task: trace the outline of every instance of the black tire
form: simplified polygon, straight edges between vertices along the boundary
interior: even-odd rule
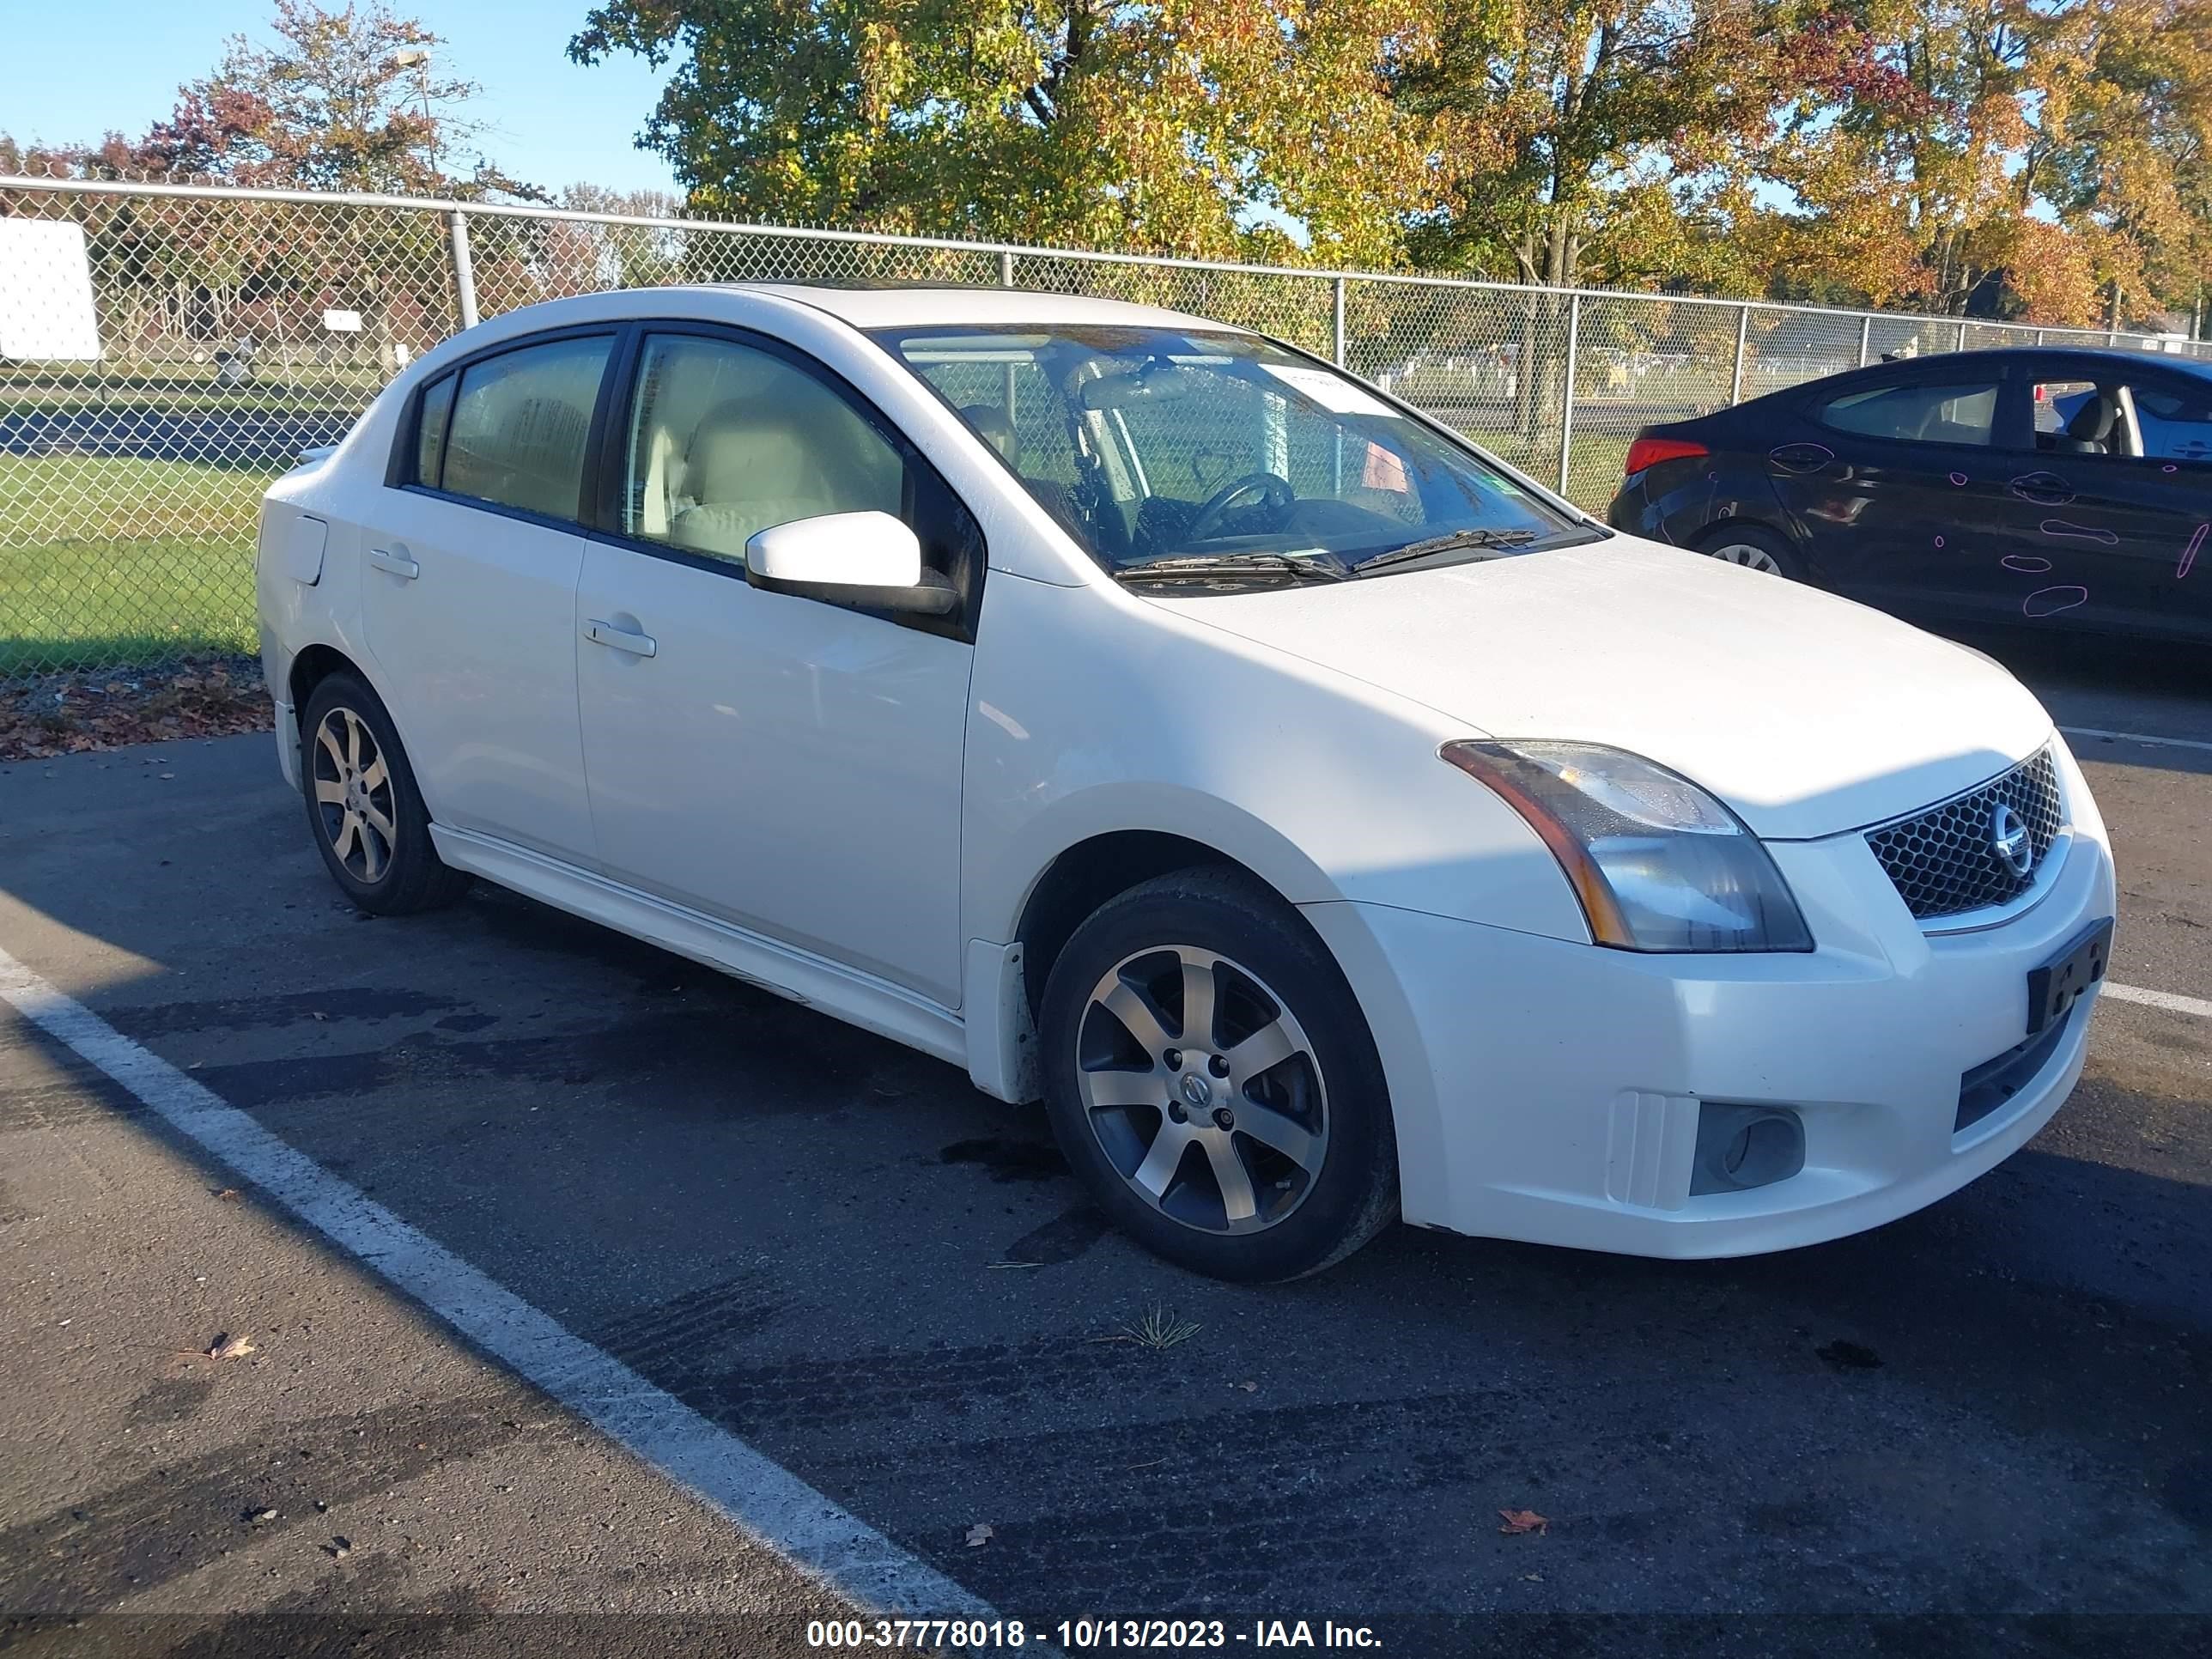
[[[1771,562],[1771,573],[1790,580],[1802,582],[1808,580],[1802,557],[1784,536],[1761,525],[1724,521],[1706,530],[1698,538],[1696,549],[1710,556],[1727,557],[1731,550],[1754,549]],[[1735,556],[1728,561],[1749,568],[1765,568],[1747,556]]]
[[[1396,1149],[1387,1087],[1374,1041],[1343,972],[1294,909],[1239,872],[1211,868],[1173,873],[1141,884],[1108,902],[1078,928],[1054,963],[1042,995],[1041,1026],[1048,1116],[1071,1166],[1106,1214],[1154,1253],[1201,1273],[1233,1281],[1275,1281],[1316,1273],[1348,1256],[1395,1218],[1398,1200]],[[1272,1043],[1300,1042],[1282,1061],[1233,1076],[1229,1058],[1244,1038],[1265,1032]],[[1202,974],[1216,1012],[1201,1034],[1185,1031],[1182,987]],[[1153,1032],[1152,1046],[1095,994],[1102,988]],[[1157,1158],[1165,1193],[1148,1196],[1137,1184]],[[1100,1093],[1146,1097],[1095,1105]],[[1255,1042],[1241,1064],[1264,1057]],[[1277,1146],[1297,1146],[1304,1162]]]
[[[300,750],[303,795],[311,832],[331,877],[353,903],[373,915],[398,916],[449,905],[466,890],[471,878],[441,861],[428,835],[429,819],[397,732],[380,699],[355,675],[340,670],[318,683],[300,716]],[[324,799],[331,785],[344,793],[344,799]],[[320,741],[327,724],[332,742]],[[356,735],[362,745],[349,757]]]

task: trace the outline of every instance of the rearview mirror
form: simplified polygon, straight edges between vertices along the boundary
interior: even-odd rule
[[[820,515],[785,523],[756,532],[746,544],[744,564],[752,586],[835,603],[931,615],[945,615],[957,605],[958,592],[940,574],[923,568],[920,540],[909,526],[886,512],[867,511]]]
[[[1101,411],[1122,409],[1143,403],[1174,400],[1188,396],[1193,389],[1193,376],[1183,368],[1156,360],[1133,372],[1106,374],[1081,383],[1078,389],[1078,402],[1087,410]]]

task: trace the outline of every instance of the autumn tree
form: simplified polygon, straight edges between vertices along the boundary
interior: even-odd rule
[[[1792,193],[1795,205],[1778,236],[1792,264],[1867,302],[2073,325],[2121,322],[2156,310],[2158,295],[2192,300],[2207,269],[2206,147],[2212,124],[2212,14],[2206,0],[1853,0],[1798,43],[1802,71],[1765,172]]]
[[[1280,228],[1251,228],[1254,217],[1301,226],[1315,258],[1334,263],[1389,262],[1399,252],[1401,220],[1420,201],[1425,157],[1387,94],[1394,63],[1422,47],[1402,0],[605,0],[571,44],[571,56],[587,64],[624,51],[678,66],[647,128],[647,143],[667,157],[699,209],[746,217],[1202,255],[1301,255]]]
[[[481,88],[435,67],[443,40],[417,20],[396,15],[380,0],[330,11],[309,0],[276,0],[270,44],[234,35],[214,73],[181,86],[172,116],[153,126],[134,149],[145,167],[241,185],[453,196],[544,198],[492,165],[477,147],[481,131],[463,112]]]
[[[1750,139],[1765,132],[1773,104],[1777,8],[1763,0],[1436,0],[1432,51],[1403,59],[1395,79],[1401,104],[1428,121],[1441,204],[1411,227],[1417,262],[1558,285],[1576,283],[1595,253],[1603,281],[1631,280],[1677,269],[1692,249],[1709,255],[1724,242],[1729,215],[1749,206],[1741,194]]]

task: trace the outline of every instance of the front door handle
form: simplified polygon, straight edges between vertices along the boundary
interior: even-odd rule
[[[605,620],[588,620],[583,629],[584,636],[593,642],[647,658],[657,655],[657,642],[653,637],[642,632],[620,629]]]
[[[368,562],[373,567],[406,580],[415,580],[421,574],[417,561],[403,554],[383,549],[372,549],[368,555]]]

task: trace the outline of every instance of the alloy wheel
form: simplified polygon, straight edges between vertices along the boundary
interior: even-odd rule
[[[1293,1213],[1310,1193],[1327,1157],[1329,1126],[1323,1076],[1309,1038],[1283,1000],[1254,973],[1217,952],[1190,945],[1162,945],[1128,956],[1094,985],[1077,1027],[1076,1073],[1085,1118],[1103,1152],[1133,1193],[1171,1219],[1203,1232],[1237,1235],[1264,1231]]]
[[[318,726],[312,750],[313,793],[319,822],[336,858],[349,873],[366,884],[379,881],[389,867],[397,843],[395,806],[389,768],[369,727],[352,709],[341,706],[329,709]]]
[[[1763,548],[1749,543],[1730,543],[1711,549],[1710,556],[1721,561],[1773,574],[1782,574],[1780,566],[1771,553]]]

